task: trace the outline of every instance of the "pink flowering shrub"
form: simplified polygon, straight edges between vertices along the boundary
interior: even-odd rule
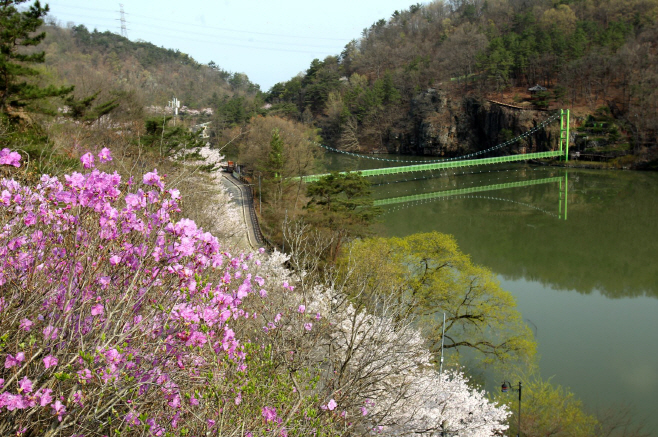
[[[260,262],[251,255],[232,256],[222,250],[217,239],[186,219],[177,220],[179,192],[165,188],[164,178],[155,171],[145,174],[141,184],[122,181],[120,176],[95,169],[93,155],[83,155],[82,162],[89,172],[68,174],[62,180],[44,175],[34,188],[6,178],[0,184],[0,435],[88,436],[115,435],[203,435],[238,432],[306,435],[308,428],[322,425],[315,417],[322,399],[312,395],[298,403],[292,376],[281,379],[273,377],[281,366],[270,358],[272,336],[263,331],[251,341],[240,342],[239,335],[262,327],[267,318],[245,309],[245,301],[255,298],[255,308],[270,310],[264,302],[264,279],[251,273]],[[313,330],[302,326],[307,321],[291,307],[289,313],[298,314],[297,333],[289,337],[298,339],[313,335]],[[296,368],[299,380],[306,385],[314,372]],[[14,165],[17,157],[2,152],[3,163]],[[112,159],[106,148],[96,159],[103,163]]]
[[[202,436],[209,435],[272,436],[343,435],[417,435],[422,432],[438,432],[443,425],[464,435],[484,437],[505,431],[507,411],[486,401],[481,393],[472,392],[458,372],[438,377],[419,333],[394,303],[381,300],[368,275],[356,271],[339,277],[326,270],[322,280],[314,248],[321,247],[301,229],[292,239],[294,273],[282,267],[287,258],[279,253],[229,255],[214,236],[201,230],[193,220],[178,218],[180,193],[166,188],[165,177],[154,170],[142,176],[140,184],[94,168],[96,162],[107,163],[113,159],[106,148],[97,157],[86,153],[81,159],[88,172],[67,174],[62,180],[44,175],[33,188],[10,179],[0,180],[0,435],[47,436]],[[7,166],[20,167],[20,156],[2,151]]]

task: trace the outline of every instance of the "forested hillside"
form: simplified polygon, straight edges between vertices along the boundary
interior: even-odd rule
[[[454,155],[486,148],[515,136],[547,117],[545,110],[570,107],[575,116],[576,150],[610,156],[632,154],[637,163],[655,159],[654,146],[658,127],[658,63],[656,58],[658,37],[658,0],[438,0],[425,4],[418,4],[380,20],[364,30],[362,36],[346,45],[342,53],[312,63],[306,73],[270,88],[267,98],[275,111],[307,121],[312,119],[321,127],[324,139],[332,146],[348,150],[371,151],[376,149],[428,155]],[[515,146],[536,149],[556,140],[549,129]],[[547,89],[531,95],[528,89],[538,84]],[[509,108],[491,101],[528,109],[524,111]]]
[[[163,107],[175,96],[183,105],[194,110],[211,108],[218,127],[245,123],[263,103],[257,97],[260,91],[259,86],[251,82],[245,74],[225,71],[212,61],[209,65],[200,64],[188,55],[177,50],[161,48],[144,41],[132,41],[114,33],[90,31],[83,25],[64,28],[51,24],[42,27],[47,36],[37,49],[46,51],[45,64],[48,74],[42,80],[75,86],[75,98],[82,98],[98,93],[97,101],[116,99],[122,105],[120,110],[112,112],[113,118],[134,117],[147,106]]]

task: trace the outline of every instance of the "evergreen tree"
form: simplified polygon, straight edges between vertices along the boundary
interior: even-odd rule
[[[284,160],[283,155],[284,143],[280,136],[278,129],[273,129],[270,144],[270,152],[268,157],[267,170],[274,175],[274,178],[278,180],[281,177],[284,166]]]
[[[64,103],[68,106],[69,110],[68,115],[75,120],[83,121],[88,123],[95,122],[103,116],[108,114],[119,106],[118,98],[115,98],[102,103],[100,103],[92,107],[100,93],[100,91],[89,96],[77,100],[73,94],[64,99]]]
[[[38,0],[26,10],[20,11],[17,7],[27,0],[1,0],[0,5],[0,112],[8,112],[9,107],[16,107],[25,106],[28,102],[48,97],[61,96],[72,91],[73,87],[57,87],[53,86],[41,87],[33,83],[26,82],[24,78],[39,76],[39,72],[28,64],[43,63],[45,58],[45,52],[40,52],[25,54],[23,49],[32,46],[37,46],[45,37],[45,32],[34,34],[43,23],[43,19],[49,10],[48,5],[42,6]]]
[[[307,218],[317,229],[329,231],[333,239],[333,245],[330,256],[334,262],[343,244],[347,240],[354,238],[361,238],[370,234],[368,227],[382,211],[374,205],[370,184],[366,178],[357,173],[350,173],[342,174],[335,172],[307,185],[307,194],[309,200],[306,206]]]

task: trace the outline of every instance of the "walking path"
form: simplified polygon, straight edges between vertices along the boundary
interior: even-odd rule
[[[246,231],[245,235],[240,242],[243,247],[255,250],[264,245],[259,241],[254,230],[257,225],[255,223],[255,211],[253,211],[253,203],[251,200],[251,195],[249,189],[243,183],[236,179],[229,173],[222,173],[222,183],[232,196],[234,203],[240,208],[244,224]]]

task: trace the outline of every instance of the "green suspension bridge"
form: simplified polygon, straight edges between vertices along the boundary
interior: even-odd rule
[[[393,167],[363,170],[357,172],[363,176],[375,176],[444,169],[504,163],[555,157],[561,157],[568,161],[570,110],[561,110],[556,114],[529,131],[515,138],[488,149],[463,156],[436,161],[409,161],[378,158],[330,149],[338,152],[360,157],[385,161],[402,162],[425,162],[420,164],[398,166]],[[505,147],[531,135],[557,119],[560,119],[560,128],[559,145],[557,150],[524,154],[472,159],[474,157]],[[318,174],[301,177],[304,182],[315,182],[328,174]],[[340,172],[344,174],[348,172]]]

